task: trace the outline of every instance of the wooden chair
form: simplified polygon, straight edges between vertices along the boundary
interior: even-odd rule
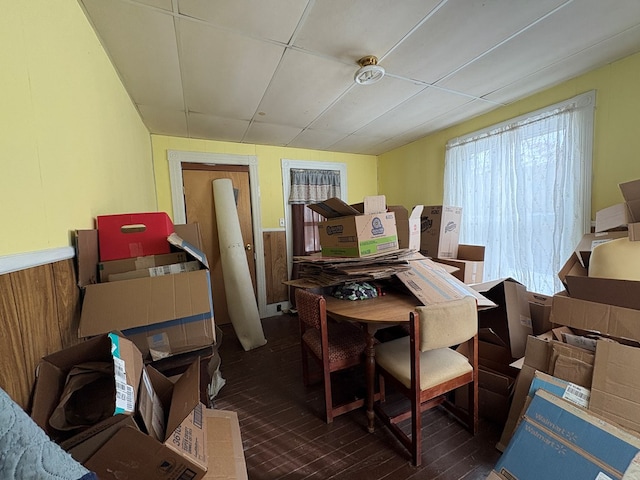
[[[296,289],[296,306],[300,322],[301,348],[302,359],[303,381],[306,386],[313,382],[309,371],[308,356],[314,359],[320,368],[324,387],[326,418],[326,423],[332,423],[334,417],[351,411],[364,405],[364,398],[334,406],[331,385],[331,373],[361,364],[366,344],[364,333],[361,329],[354,325],[346,322],[337,322],[327,321],[326,308],[326,302],[323,296],[301,289]]]
[[[417,466],[421,464],[422,423],[421,415],[425,410],[442,404],[475,435],[478,427],[478,364],[477,309],[475,297],[468,296],[461,299],[434,305],[416,307],[416,311],[410,314],[410,335],[380,344],[376,347],[376,366],[382,384],[387,381],[411,400],[411,410],[390,416],[384,408],[384,398],[373,407],[381,420],[411,453],[413,464]],[[449,401],[446,394],[464,385],[468,385],[468,410],[462,410]],[[398,424],[408,418],[412,419],[411,436],[406,435]],[[450,348],[466,342],[468,357]]]

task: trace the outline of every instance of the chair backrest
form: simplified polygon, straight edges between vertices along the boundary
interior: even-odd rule
[[[300,320],[302,321],[310,327],[320,330],[323,316],[326,316],[325,300],[323,296],[303,289],[298,288],[295,293],[296,301],[296,307]]]
[[[419,349],[424,351],[453,346],[464,342],[475,336],[478,330],[477,311],[477,303],[474,296],[466,296],[460,299],[432,305],[416,307],[420,322],[420,334]]]

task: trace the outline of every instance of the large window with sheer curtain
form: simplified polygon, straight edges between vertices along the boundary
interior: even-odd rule
[[[595,95],[592,91],[532,113],[450,141],[446,145],[444,185],[444,204],[462,207],[460,243],[485,246],[484,280],[512,277],[522,283],[531,291],[550,295],[563,289],[556,274],[571,254],[584,233],[589,232],[591,217],[591,172]]]

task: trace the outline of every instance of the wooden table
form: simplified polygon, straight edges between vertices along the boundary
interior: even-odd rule
[[[374,432],[374,414],[373,407],[375,391],[375,358],[374,335],[378,329],[409,322],[409,314],[420,303],[414,296],[400,293],[390,292],[385,295],[371,299],[351,301],[339,299],[329,295],[325,296],[326,300],[327,315],[339,321],[348,321],[364,324],[366,333],[365,368],[367,391],[366,406],[369,432]]]

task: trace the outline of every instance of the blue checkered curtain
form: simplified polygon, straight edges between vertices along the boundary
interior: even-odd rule
[[[303,204],[303,205],[320,202],[333,197],[340,197],[341,190],[340,185],[340,172],[332,170],[291,169],[291,186],[290,190],[289,203],[293,205],[298,204]]]

